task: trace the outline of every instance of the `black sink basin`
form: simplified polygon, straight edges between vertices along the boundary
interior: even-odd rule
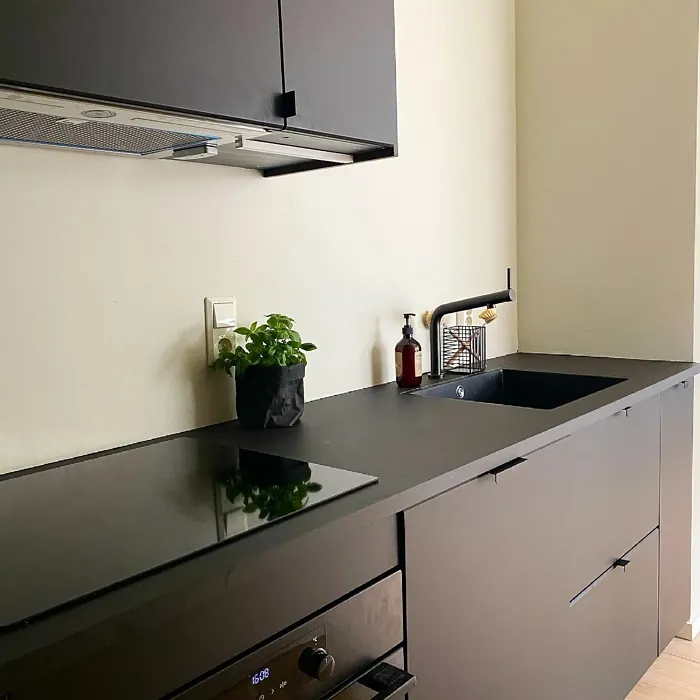
[[[439,384],[412,392],[416,396],[451,399],[550,410],[623,382],[626,379],[618,378],[551,373],[505,369],[499,369]]]

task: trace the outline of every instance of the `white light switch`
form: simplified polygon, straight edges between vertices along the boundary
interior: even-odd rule
[[[213,302],[214,328],[217,329],[236,327],[236,308],[234,302]]]
[[[205,330],[207,349],[207,359],[209,366],[217,359],[222,350],[234,350],[236,343],[234,330],[237,326],[236,301],[234,297],[228,298],[205,298]]]

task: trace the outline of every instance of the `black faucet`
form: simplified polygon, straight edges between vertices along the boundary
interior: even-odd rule
[[[508,267],[507,274],[507,289],[489,294],[447,303],[439,306],[433,312],[430,325],[430,342],[431,364],[430,378],[439,378],[443,376],[439,331],[442,318],[447,314],[471,310],[485,306],[491,308],[498,304],[515,301],[516,295],[515,290],[511,288],[511,271]]]

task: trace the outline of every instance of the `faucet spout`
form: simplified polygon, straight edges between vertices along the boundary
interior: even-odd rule
[[[458,312],[471,310],[485,306],[494,306],[498,304],[511,302],[515,300],[516,294],[510,283],[510,268],[507,270],[507,288],[498,292],[446,303],[439,306],[433,312],[430,325],[430,342],[431,366],[430,377],[439,378],[443,376],[442,359],[440,341],[440,322],[445,315]]]

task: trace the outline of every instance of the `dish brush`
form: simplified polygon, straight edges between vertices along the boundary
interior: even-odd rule
[[[489,306],[484,311],[479,314],[479,318],[483,320],[486,324],[490,324],[492,322],[497,318],[498,314],[493,307]]]

